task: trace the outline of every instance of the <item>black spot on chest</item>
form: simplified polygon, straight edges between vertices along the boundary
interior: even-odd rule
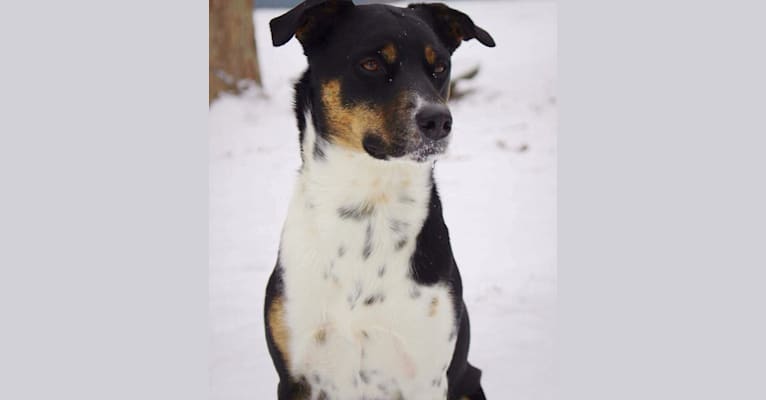
[[[345,219],[352,219],[358,221],[369,217],[373,214],[374,210],[374,206],[365,203],[351,206],[345,206],[338,208],[337,212],[340,218]]]
[[[378,293],[373,295],[369,296],[365,299],[364,303],[366,306],[370,306],[376,303],[382,303],[385,299],[385,295],[381,293]]]
[[[371,223],[368,223],[366,228],[365,235],[364,243],[362,253],[362,257],[365,261],[369,258],[372,252],[373,227]]]

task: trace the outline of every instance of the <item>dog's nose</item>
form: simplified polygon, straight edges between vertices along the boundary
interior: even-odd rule
[[[445,137],[450,133],[452,125],[452,118],[449,110],[444,104],[428,104],[420,108],[415,117],[416,122],[421,132],[427,137],[433,140],[441,139]]]

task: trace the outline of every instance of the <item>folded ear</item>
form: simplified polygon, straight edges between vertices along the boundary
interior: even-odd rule
[[[491,47],[495,47],[495,42],[488,32],[473,23],[470,17],[459,11],[451,8],[442,3],[423,3],[419,4],[409,4],[408,8],[413,9],[420,14],[421,18],[432,24],[437,34],[448,48],[450,52],[454,52],[463,40],[467,41],[474,38],[486,46]]]
[[[330,25],[332,20],[336,17],[344,10],[355,5],[351,0],[306,0],[301,3],[286,13],[271,20],[270,25],[272,36],[272,42],[274,46],[280,46],[286,43],[295,35],[297,39],[301,41],[304,46],[313,37],[321,33],[322,30]]]

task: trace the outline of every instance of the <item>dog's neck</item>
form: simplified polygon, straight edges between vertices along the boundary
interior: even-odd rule
[[[375,208],[385,209],[390,214],[408,213],[411,208],[426,209],[428,203],[433,182],[432,176],[433,162],[422,163],[411,161],[376,159],[365,153],[329,143],[318,134],[310,115],[307,113],[305,128],[301,135],[302,141],[301,150],[303,163],[301,167],[298,190],[303,192],[310,207],[332,207],[346,211],[350,216],[372,212]]]

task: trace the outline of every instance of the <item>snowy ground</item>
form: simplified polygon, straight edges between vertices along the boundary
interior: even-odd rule
[[[471,362],[484,370],[483,385],[490,400],[552,399],[554,357],[553,339],[556,292],[556,235],[557,27],[555,2],[454,2],[449,4],[465,12],[494,36],[498,46],[490,50],[473,41],[464,43],[452,59],[454,75],[481,63],[479,77],[462,87],[476,89],[472,95],[452,104],[455,135],[448,155],[437,164],[437,179],[455,254],[462,273],[472,325]],[[297,132],[291,109],[292,83],[306,65],[296,40],[281,48],[271,48],[267,22],[281,11],[259,9],[254,17],[265,91],[225,97],[211,105],[209,116],[210,152],[210,363],[212,399],[274,399],[276,377],[266,348],[262,323],[263,290],[276,258],[280,231],[299,161]]]

